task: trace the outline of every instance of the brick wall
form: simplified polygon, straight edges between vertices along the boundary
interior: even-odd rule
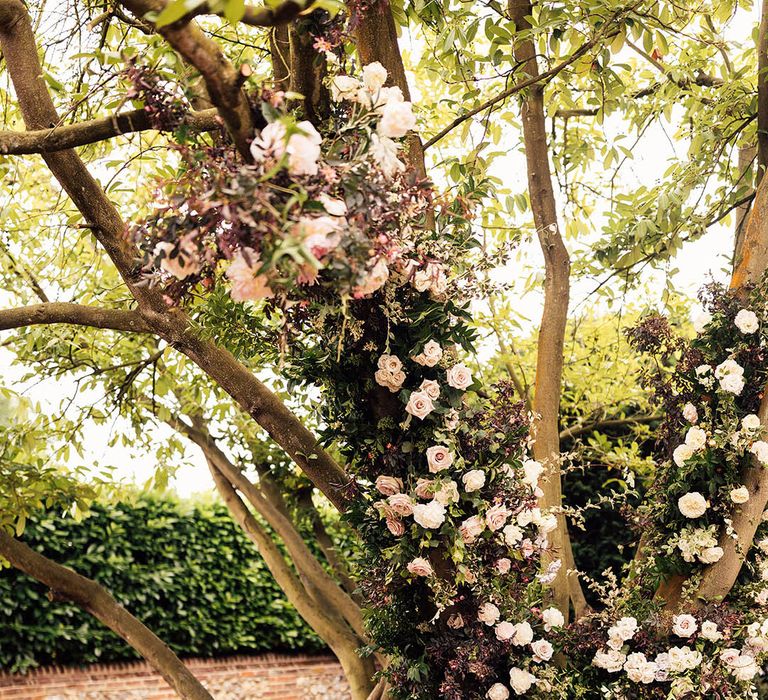
[[[242,656],[219,659],[190,659],[186,662],[191,671],[208,689],[216,700],[349,700],[349,693],[338,662],[331,656],[280,655],[267,654],[248,657]],[[144,662],[96,665],[80,668],[59,668],[37,669],[23,675],[0,673],[0,700],[177,700],[177,697],[167,684]]]

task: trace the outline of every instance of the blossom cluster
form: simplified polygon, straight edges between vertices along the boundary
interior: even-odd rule
[[[252,163],[246,164],[219,156],[217,166],[181,149],[188,162],[185,175],[171,185],[172,197],[166,197],[135,234],[146,253],[145,268],[167,282],[172,300],[201,280],[209,287],[220,279],[235,302],[254,302],[268,298],[286,304],[313,294],[318,285],[344,297],[364,298],[380,290],[392,273],[411,280],[415,288],[439,295],[445,291],[447,278],[444,269],[415,252],[410,234],[414,223],[426,217],[431,205],[429,191],[419,184],[406,183],[402,177],[405,166],[400,158],[401,140],[417,126],[414,112],[397,87],[384,87],[387,71],[378,63],[363,68],[363,80],[341,75],[331,81],[332,93],[346,111],[337,129],[323,136],[310,121],[296,121],[288,112],[285,94],[265,91],[262,103],[270,121],[254,135],[250,148]],[[338,86],[356,84],[354,93]],[[366,192],[360,192],[360,182],[366,183]]]

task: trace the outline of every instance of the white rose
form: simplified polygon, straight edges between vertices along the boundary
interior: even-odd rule
[[[405,171],[405,163],[398,158],[399,148],[398,144],[390,138],[381,137],[376,134],[372,134],[370,152],[373,159],[386,177],[391,178],[397,173]]]
[[[511,566],[511,561],[508,557],[503,557],[496,560],[494,567],[496,572],[500,575],[504,575],[510,572]]]
[[[741,424],[743,429],[747,431],[755,431],[761,429],[761,423],[760,419],[757,415],[753,414],[748,414],[742,418]]]
[[[706,327],[712,320],[712,316],[709,312],[705,311],[701,311],[698,315],[693,318],[693,324],[695,332],[699,334],[703,333]]]
[[[608,630],[609,637],[617,637],[623,641],[628,641],[633,638],[638,628],[638,624],[636,618],[629,616],[623,617]]]
[[[756,332],[759,327],[759,322],[755,313],[746,309],[741,309],[736,315],[734,321],[737,328],[744,334],[750,334]]]
[[[466,492],[468,493],[476,491],[484,486],[486,479],[485,473],[482,470],[476,469],[468,472],[462,476],[462,480]]]
[[[357,94],[361,86],[360,81],[354,77],[341,75],[333,78],[330,83],[332,99],[337,102],[344,100],[356,100]]]
[[[693,426],[687,432],[685,439],[685,443],[694,450],[694,452],[698,451],[706,447],[707,437],[706,433],[703,429]]]
[[[523,695],[528,691],[536,680],[535,676],[527,671],[514,666],[510,671],[510,683],[513,690],[517,695]]]
[[[541,639],[531,643],[531,648],[534,654],[533,661],[538,662],[546,661],[550,660],[553,654],[553,648],[550,642],[546,640]]]
[[[699,555],[699,560],[705,564],[713,564],[720,560],[724,554],[723,547],[718,546],[704,548]]]
[[[508,689],[503,684],[499,683],[495,683],[487,692],[486,697],[490,700],[508,700],[510,695]]]
[[[417,504],[413,506],[413,517],[415,522],[425,529],[436,529],[440,527],[445,520],[445,507],[437,501],[433,500],[426,504]]]
[[[523,467],[524,473],[523,482],[534,489],[537,487],[539,479],[544,470],[544,468],[538,461],[529,459],[523,463]]]
[[[705,498],[698,492],[691,492],[686,494],[678,499],[678,507],[682,515],[691,519],[700,517],[707,511],[708,504]]]
[[[745,385],[745,381],[743,377],[744,376],[732,374],[731,375],[727,375],[720,380],[720,388],[724,391],[736,395],[740,395]]]
[[[739,376],[744,374],[744,370],[734,359],[727,359],[715,368],[715,376],[717,379],[721,379],[728,375],[735,375]]]
[[[686,461],[692,457],[695,451],[687,444],[681,444],[673,451],[673,460],[678,467],[683,467]]]
[[[732,667],[740,655],[740,650],[733,648],[726,648],[720,652],[720,660],[727,666]]]
[[[510,514],[504,503],[490,507],[485,515],[485,520],[488,527],[492,532],[494,532],[502,527],[505,523]]]
[[[426,456],[430,473],[437,473],[449,468],[453,464],[454,456],[448,447],[440,445],[436,445],[426,449]]]
[[[759,668],[755,660],[752,656],[742,654],[737,657],[733,664],[731,670],[734,676],[737,680],[744,681],[752,680],[758,672]]]
[[[746,486],[743,485],[739,487],[730,491],[730,498],[733,503],[738,505],[746,503],[748,501],[750,496],[749,491]]]
[[[531,625],[526,621],[515,624],[514,638],[512,639],[512,643],[517,646],[524,646],[532,642],[534,634]]]
[[[716,623],[709,621],[704,621],[701,626],[701,637],[709,641],[716,642],[722,639],[723,635],[718,629],[718,627]]]
[[[385,496],[390,496],[401,492],[403,487],[403,483],[401,479],[390,476],[380,475],[376,480],[375,485],[378,491]]]
[[[389,138],[400,138],[406,135],[408,131],[414,129],[416,125],[416,119],[410,102],[403,102],[391,101],[384,105],[381,110],[381,119],[378,126],[378,132],[382,137]]]
[[[485,530],[485,522],[480,516],[474,515],[464,520],[459,528],[459,531],[465,544],[470,544],[475,541],[480,534]]]
[[[553,607],[549,607],[543,611],[542,616],[544,624],[544,629],[548,632],[555,628],[559,628],[563,626],[565,622],[564,614],[558,609]]]
[[[430,380],[424,379],[418,389],[427,393],[433,401],[439,398],[440,392],[440,386],[438,382],[434,380]]]
[[[488,626],[492,626],[496,624],[500,617],[500,612],[497,606],[489,602],[481,606],[478,611],[478,619]]]
[[[422,420],[434,410],[434,406],[432,400],[426,392],[422,391],[415,391],[410,396],[405,410],[412,415]]]
[[[536,523],[538,527],[541,534],[546,534],[553,531],[557,528],[557,516],[551,513],[541,517],[537,523]]]
[[[523,532],[517,525],[510,523],[503,528],[503,534],[505,542],[509,547],[513,547],[521,541],[523,537]]]
[[[759,462],[765,465],[768,464],[768,442],[758,440],[753,443],[750,448],[750,452],[755,455]]]
[[[687,638],[693,635],[697,631],[698,627],[696,620],[692,615],[686,614],[673,616],[673,626],[672,631],[679,637]]]
[[[682,414],[685,420],[694,425],[698,420],[698,413],[696,407],[691,403],[686,403],[683,409]]]
[[[496,624],[494,629],[496,637],[501,641],[509,641],[515,634],[515,625],[507,621],[503,621]]]
[[[381,89],[386,81],[388,75],[387,71],[380,62],[374,62],[367,65],[363,68],[363,82],[365,86],[370,92],[374,93]]]
[[[434,572],[429,561],[421,557],[417,557],[407,564],[407,569],[412,575],[427,577],[433,575]]]
[[[447,372],[447,383],[452,387],[461,390],[467,389],[472,383],[472,377],[470,371],[464,364],[460,363],[450,368]]]

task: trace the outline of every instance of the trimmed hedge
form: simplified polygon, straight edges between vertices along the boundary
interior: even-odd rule
[[[155,496],[143,496],[135,502],[94,506],[90,515],[81,522],[47,516],[28,523],[23,538],[26,543],[48,557],[100,582],[125,606],[180,655],[212,656],[268,650],[301,650],[306,652],[324,649],[323,644],[302,621],[293,607],[288,603],[258,554],[221,505],[191,506]],[[107,628],[73,604],[49,601],[46,587],[12,569],[0,569],[0,668],[15,671],[46,664],[76,664],[135,659],[135,652]]]

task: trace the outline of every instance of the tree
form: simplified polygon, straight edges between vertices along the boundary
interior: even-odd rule
[[[761,627],[762,589],[743,565],[761,566],[755,541],[765,506],[762,430],[764,221],[764,17],[755,46],[736,57],[725,34],[741,15],[732,5],[628,2],[470,4],[290,1],[260,9],[235,1],[128,0],[110,5],[80,3],[42,64],[28,9],[17,0],[0,0],[0,48],[15,98],[6,100],[5,121],[22,120],[26,131],[0,131],[4,174],[14,186],[5,200],[5,287],[20,303],[0,313],[18,361],[48,376],[72,375],[83,388],[110,396],[109,413],[92,401],[76,419],[42,417],[40,426],[12,426],[27,442],[2,458],[3,476],[15,496],[5,510],[0,550],[9,562],[84,606],[137,647],[185,698],[208,696],[164,645],[96,585],[38,556],[19,541],[27,512],[38,504],[83,510],[92,494],[80,478],[44,471],[33,431],[52,426],[58,460],[83,443],[82,421],[104,423],[113,411],[130,420],[123,439],[146,445],[150,426],[167,425],[202,450],[219,493],[298,611],[339,657],[355,697],[501,697],[561,689],[562,697],[588,697],[605,685],[615,697],[679,697],[715,689],[724,697],[745,697],[768,643]],[[629,335],[634,348],[653,357],[643,376],[664,412],[641,400],[584,424],[564,425],[564,369],[585,335],[568,325],[571,282],[595,278],[600,299],[614,305],[644,268],[664,268],[684,244],[752,203],[752,211],[736,238],[732,289],[707,292],[712,318],[691,342],[658,316],[645,317]],[[657,423],[654,485],[633,518],[644,532],[624,582],[590,611],[576,568],[562,495],[563,442],[613,427]],[[519,351],[511,285],[494,281],[532,232],[543,257],[543,305],[534,347]],[[621,175],[648,132],[671,122],[690,146],[653,186],[628,187]],[[323,525],[326,503],[339,510],[362,546],[356,590]],[[497,173],[517,146],[524,152],[527,195],[515,191]],[[492,332],[502,360],[486,368],[465,358]],[[421,94],[422,138],[416,135],[406,65],[415,69]],[[17,166],[38,153],[77,211],[69,211],[40,167]],[[309,517],[326,561],[317,561],[298,532],[301,519]],[[396,35],[405,25],[424,48],[404,62]],[[630,148],[608,128],[614,123],[638,134]],[[113,140],[141,132],[149,140],[132,145]],[[720,652],[718,634],[745,643]],[[589,216],[604,218],[603,236],[584,222]],[[73,148],[92,159],[102,187]],[[666,651],[678,638],[700,646]],[[44,5],[37,9],[37,25],[51,20]],[[51,249],[59,226],[67,247]],[[24,463],[21,479],[5,465]],[[176,442],[159,453],[173,460]],[[56,70],[65,58],[75,73]],[[752,165],[742,157],[757,145]],[[78,39],[87,50],[70,55]]]

